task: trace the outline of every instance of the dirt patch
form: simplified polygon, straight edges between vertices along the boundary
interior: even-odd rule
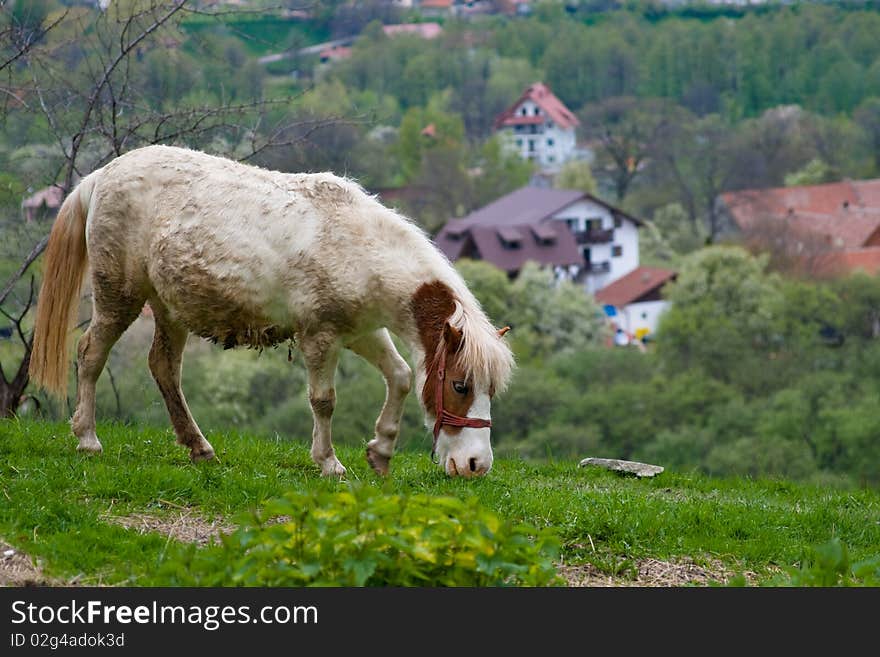
[[[219,519],[209,521],[190,510],[183,510],[176,513],[161,515],[135,513],[125,516],[103,516],[105,521],[142,534],[149,532],[155,532],[172,539],[188,543],[195,543],[203,547],[219,541],[219,535],[233,532],[236,527]]]
[[[0,540],[0,586],[30,586],[46,584],[47,582],[40,569],[33,559],[4,542]]]
[[[720,561],[711,561],[707,564],[698,564],[688,559],[668,561],[649,558],[635,561],[633,569],[628,572],[629,576],[611,575],[602,572],[592,564],[574,565],[561,565],[558,571],[570,587],[620,587],[624,586],[643,587],[672,587],[692,585],[705,586],[712,582],[725,583],[736,574],[728,569]],[[753,581],[755,574],[743,573],[748,581]]]

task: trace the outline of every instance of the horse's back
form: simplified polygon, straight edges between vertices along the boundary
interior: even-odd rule
[[[357,188],[330,174],[294,175],[268,171],[190,150],[150,146],[119,157],[104,168],[89,217],[89,248],[94,267],[119,267],[129,286],[143,286],[169,309],[173,316],[195,333],[226,343],[264,344],[289,337],[297,325],[326,318],[352,323],[363,291],[356,289],[359,243],[370,239],[351,209],[360,201]]]

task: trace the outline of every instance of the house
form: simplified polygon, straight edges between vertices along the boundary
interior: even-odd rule
[[[486,260],[514,276],[528,259],[552,267],[558,276],[580,282],[588,293],[593,293],[637,268],[639,263],[638,229],[643,222],[583,191],[526,186],[512,192],[462,218],[449,220],[435,238],[436,245],[453,261],[463,257]]]
[[[661,291],[664,285],[675,279],[677,275],[674,271],[660,268],[640,266],[597,292],[594,297],[603,307],[620,340],[617,344],[628,344],[633,340],[642,340],[647,336],[656,333],[660,315],[667,309],[669,303],[662,298]]]
[[[22,201],[21,205],[26,221],[29,223],[39,218],[46,217],[51,217],[56,215],[64,199],[65,195],[63,188],[58,185],[51,185],[51,186],[41,189]]]
[[[383,25],[382,30],[386,36],[391,37],[402,35],[414,35],[426,39],[432,39],[442,35],[442,27],[439,23],[433,22],[425,22],[423,23],[410,23]]]
[[[321,63],[337,61],[350,58],[354,52],[351,47],[339,45],[333,45],[320,51],[319,55],[319,59]]]
[[[453,15],[455,12],[455,8],[453,0],[420,0],[418,4],[420,12],[423,16],[440,17]]]
[[[508,147],[514,150],[524,159],[535,161],[541,168],[556,169],[563,163],[574,158],[576,150],[576,130],[580,121],[544,83],[536,82],[528,87],[519,98],[506,110],[495,119],[494,127],[496,132]]]
[[[847,181],[817,185],[750,190],[723,193],[719,198],[720,237],[741,239],[752,246],[767,251],[797,272],[817,276],[835,276],[861,269],[873,274],[880,271],[880,179]]]

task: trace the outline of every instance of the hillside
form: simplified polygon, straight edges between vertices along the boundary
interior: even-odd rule
[[[108,424],[98,429],[107,450],[99,459],[78,456],[66,424],[7,422],[0,425],[0,532],[5,556],[0,558],[0,583],[20,584],[28,580],[85,585],[163,585],[157,570],[169,548],[181,540],[206,546],[218,532],[231,529],[231,517],[290,490],[344,490],[351,486],[404,495],[419,493],[471,498],[508,520],[555,528],[563,544],[558,569],[569,585],[703,585],[715,582],[760,584],[803,583],[789,574],[818,545],[825,560],[817,559],[822,576],[846,574],[845,583],[876,584],[880,539],[880,492],[869,490],[839,490],[798,485],[781,480],[722,479],[668,470],[654,480],[638,480],[599,470],[578,468],[576,460],[539,464],[500,458],[489,476],[477,481],[450,480],[431,464],[426,451],[399,453],[393,464],[392,477],[383,483],[368,469],[359,448],[339,448],[340,459],[349,467],[350,482],[323,481],[309,458],[307,442],[268,441],[242,435],[210,434],[221,464],[191,466],[169,431]],[[850,577],[848,562],[865,564]],[[38,561],[39,573],[22,556],[26,554]]]

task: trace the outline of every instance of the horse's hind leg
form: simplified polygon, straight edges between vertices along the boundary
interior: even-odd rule
[[[114,304],[114,310],[109,312],[103,303],[100,291],[95,289],[92,315],[89,326],[79,341],[77,349],[77,398],[76,407],[71,423],[73,432],[79,440],[78,451],[96,453],[100,453],[103,449],[95,431],[95,389],[98,378],[103,369],[110,350],[117,340],[136,317],[142,306],[143,301],[128,300],[121,304]]]
[[[366,457],[373,470],[382,475],[387,475],[395,444],[399,433],[405,398],[410,390],[412,379],[412,372],[405,360],[399,355],[386,329],[380,329],[351,343],[347,346],[382,372],[386,382],[386,397],[384,405],[375,425],[375,437],[367,444]]]
[[[182,358],[188,331],[170,318],[166,309],[158,300],[151,299],[155,323],[154,337],[149,356],[149,364],[151,372],[163,397],[179,443],[190,448],[190,458],[194,461],[210,460],[214,458],[214,450],[202,434],[191,415],[180,385]]]
[[[335,392],[334,381],[339,349],[339,344],[336,336],[328,333],[319,333],[301,338],[301,347],[308,372],[309,384],[309,399],[314,420],[311,453],[312,458],[320,467],[324,476],[344,477],[346,469],[338,460],[332,445],[331,436],[332,415],[335,405]]]

